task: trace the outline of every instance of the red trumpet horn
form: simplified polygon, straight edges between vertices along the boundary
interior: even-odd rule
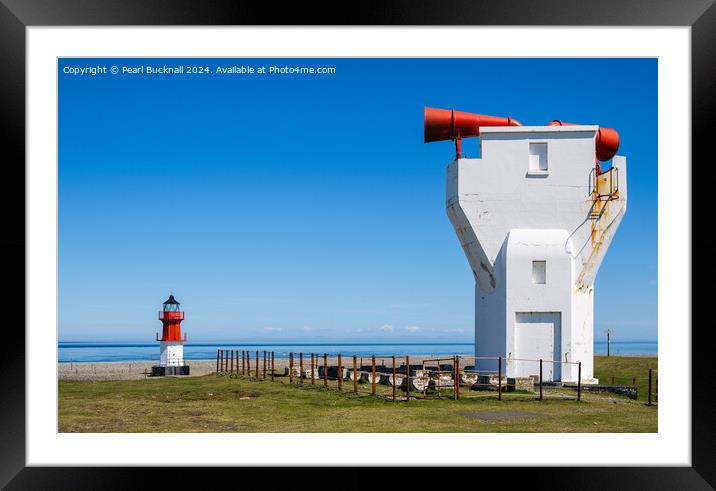
[[[619,134],[614,128],[599,128],[596,137],[596,158],[600,161],[609,161],[616,153],[620,143]],[[549,126],[573,126],[576,124],[563,122],[558,120],[555,120],[549,123]]]
[[[447,140],[455,140],[457,149],[456,158],[461,158],[461,138],[480,136],[479,128],[483,126],[521,126],[520,122],[510,117],[499,117],[452,110],[424,107],[424,143]]]

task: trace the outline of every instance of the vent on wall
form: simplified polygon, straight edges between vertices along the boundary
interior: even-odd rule
[[[533,284],[546,284],[546,261],[532,261],[532,280]]]

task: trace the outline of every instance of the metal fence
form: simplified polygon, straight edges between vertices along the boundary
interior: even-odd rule
[[[237,375],[283,383],[323,387],[397,401],[448,398],[457,400],[464,398],[519,398],[540,399],[553,398],[582,400],[585,387],[582,383],[582,366],[580,362],[455,355],[443,356],[364,356],[338,354],[290,352],[277,359],[275,352],[256,350],[230,350],[218,349],[216,360],[216,373]],[[648,405],[656,402],[656,377],[652,385],[652,370],[649,370]],[[636,385],[637,377],[631,381]]]

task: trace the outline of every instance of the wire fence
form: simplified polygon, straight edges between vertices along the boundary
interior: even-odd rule
[[[218,349],[216,359],[216,372],[283,383],[323,387],[396,401],[418,399],[509,398],[545,399],[550,398],[582,400],[584,392],[611,392],[636,398],[638,377],[632,377],[630,385],[616,385],[617,381],[624,378],[613,377],[611,386],[582,383],[582,362],[456,355],[422,356],[364,356],[339,354],[290,352],[277,359],[276,352],[253,350],[230,350]],[[650,369],[648,378],[648,405],[656,404],[658,391],[655,370]]]

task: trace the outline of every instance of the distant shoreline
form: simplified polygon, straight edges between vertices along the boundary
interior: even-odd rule
[[[474,355],[474,342],[468,343],[456,342],[444,343],[388,343],[384,342],[362,343],[281,343],[277,344],[259,343],[227,343],[223,344],[195,343],[185,343],[184,358],[188,360],[214,360],[218,350],[241,351],[241,350],[274,352],[276,359],[288,357],[290,352],[297,353],[302,352],[306,355],[314,354],[333,356],[340,354],[347,356],[414,356],[428,354],[435,356],[450,356],[454,355],[469,356]],[[143,343],[63,342],[58,345],[58,361],[63,362],[92,363],[117,361],[122,362],[157,362],[159,353],[158,343]],[[612,341],[611,346],[611,354],[617,356],[658,356],[658,342],[642,342]],[[606,355],[606,344],[598,342],[594,344],[594,355]]]
[[[58,371],[58,380],[98,381],[105,380],[156,380],[156,378],[148,377],[152,367],[158,364],[158,360],[136,360],[132,361],[104,361],[58,362]],[[185,360],[190,368],[191,376],[201,376],[216,372],[216,359],[203,359],[201,360]],[[276,357],[274,363],[274,367],[277,374],[283,375],[285,368],[289,366],[289,359]],[[643,354],[611,355],[610,358],[627,357],[650,357],[657,358],[656,354]],[[411,363],[421,363],[423,359],[432,358],[432,355],[410,355]],[[376,364],[390,363],[390,357],[376,357]],[[345,356],[342,363],[349,368],[352,364],[352,356]],[[328,364],[337,364],[337,357],[328,357]],[[251,360],[251,372],[255,374],[255,356]],[[309,367],[310,359],[307,355],[304,359],[304,367]],[[261,373],[263,368],[263,356],[258,359]],[[294,366],[298,367],[299,363],[298,355],[294,359]],[[362,357],[363,363],[368,363],[371,357]],[[402,363],[404,357],[396,357],[398,362]],[[234,369],[238,370],[241,366],[240,361]],[[270,370],[270,363],[267,363],[267,374]],[[606,355],[594,355],[601,357],[606,357]]]

